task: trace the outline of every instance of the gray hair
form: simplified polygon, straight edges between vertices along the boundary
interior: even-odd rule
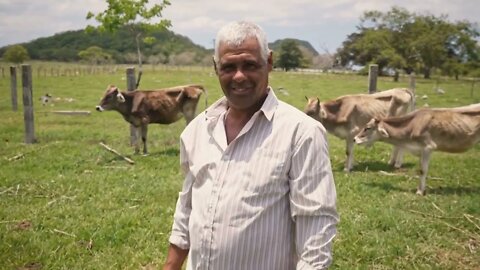
[[[222,42],[232,46],[239,46],[248,38],[252,37],[256,38],[259,44],[261,51],[261,56],[264,61],[267,62],[270,51],[267,40],[266,35],[262,28],[256,24],[251,22],[243,21],[236,21],[228,24],[222,27],[218,32],[215,41],[215,45],[214,60],[218,65],[219,57],[219,46]]]

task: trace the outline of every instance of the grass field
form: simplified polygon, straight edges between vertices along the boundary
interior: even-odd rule
[[[54,77],[33,75],[36,144],[24,145],[24,133],[21,76],[18,83],[19,109],[16,113],[11,109],[9,76],[0,78],[0,211],[0,269],[160,269],[165,258],[176,199],[183,180],[179,170],[178,138],[185,124],[183,120],[169,126],[151,125],[149,129],[149,156],[135,156],[130,146],[128,126],[117,112],[98,113],[94,110],[107,85],[112,83],[124,88],[126,84],[124,70],[119,70],[114,74],[104,74]],[[463,154],[434,153],[431,160],[426,197],[416,196],[418,158],[407,154],[405,167],[395,172],[387,164],[390,146],[379,143],[370,149],[356,147],[356,163],[353,173],[343,173],[344,142],[329,135],[330,151],[338,195],[338,208],[341,218],[334,247],[334,263],[332,269],[480,269],[480,145]],[[273,72],[270,83],[276,90],[279,98],[303,110],[306,96],[317,96],[321,99],[329,99],[343,94],[366,92],[368,78],[354,75],[306,74]],[[475,86],[472,98],[472,83],[443,79],[438,84],[446,93],[442,95],[434,93],[435,80],[417,79],[417,106],[450,107],[480,102],[480,85]],[[156,70],[147,69],[142,78],[142,88],[155,88],[192,83],[203,83],[209,91],[209,105],[221,95],[216,78],[208,69]],[[389,78],[379,78],[378,89],[408,86],[408,78],[403,78],[396,84]],[[101,141],[136,161],[131,165],[99,146]],[[38,98],[47,92],[60,99],[52,105],[42,106]],[[91,110],[91,115],[57,115],[54,110]],[[205,109],[202,99],[198,109]]]

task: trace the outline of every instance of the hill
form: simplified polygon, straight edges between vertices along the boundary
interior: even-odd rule
[[[100,47],[112,56],[113,60],[118,63],[136,63],[136,50],[135,39],[127,29],[123,28],[114,33],[103,32],[95,31],[88,33],[83,30],[69,31],[58,33],[52,36],[40,38],[27,43],[20,44],[28,50],[31,59],[36,60],[59,61],[72,62],[81,60],[77,53],[92,46],[96,46]],[[172,58],[181,54],[187,52],[192,59],[200,63],[205,56],[210,57],[211,51],[194,43],[188,38],[174,33],[168,30],[160,30],[152,33],[152,35],[157,40],[151,44],[142,44],[142,52],[147,62],[150,56],[157,56],[157,62],[167,63],[172,62]],[[0,49],[0,55],[6,50],[6,46]]]
[[[319,54],[309,42],[307,41],[300,40],[291,38],[286,38],[288,39],[281,39],[277,40],[274,42],[269,44],[270,49],[274,51],[277,51],[280,47],[282,42],[288,40],[294,40],[297,44],[299,48],[302,52],[306,58],[312,58],[319,55]]]
[[[112,56],[112,60],[116,63],[137,63],[135,39],[128,30],[125,28],[113,33],[95,31],[88,33],[83,30],[77,30],[62,32],[49,37],[39,38],[30,42],[20,44],[27,49],[32,60],[75,62],[80,61],[79,52],[93,46],[98,46]],[[184,65],[193,64],[204,64],[209,65],[211,62],[212,49],[208,49],[194,43],[187,37],[176,34],[169,30],[160,30],[152,33],[156,40],[151,44],[143,44],[141,49],[144,56],[144,62],[155,63]],[[313,48],[309,42],[300,40],[294,39],[298,43],[299,47],[306,58],[312,58],[318,55],[318,52]],[[275,51],[279,48],[281,43],[287,39],[281,39],[269,44],[270,48]],[[0,55],[3,55],[7,47],[2,47],[0,50]]]

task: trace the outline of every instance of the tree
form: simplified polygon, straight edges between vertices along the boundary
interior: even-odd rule
[[[478,60],[478,45],[475,40],[480,34],[470,22],[449,22],[446,15],[439,16],[421,15],[409,12],[405,9],[395,7],[385,13],[378,11],[367,11],[361,18],[358,31],[348,36],[347,40],[343,42],[343,46],[336,52],[343,65],[353,64],[365,66],[370,63],[378,63],[380,72],[387,70],[393,70],[397,80],[399,70],[403,70],[407,73],[414,71],[423,74],[425,78],[429,78],[432,70],[439,69],[445,74],[451,74],[457,76],[464,71],[469,62]]]
[[[107,63],[112,59],[112,55],[108,53],[107,53],[100,47],[96,46],[92,46],[84,50],[80,51],[78,54],[79,57],[94,65],[103,64],[103,63]]]
[[[8,48],[3,55],[3,59],[7,61],[7,62],[11,62],[17,64],[23,63],[24,61],[29,59],[29,55],[28,52],[23,46],[19,45],[13,45]]]
[[[295,40],[287,39],[281,43],[280,48],[278,52],[278,58],[276,62],[275,66],[282,68],[287,71],[297,68],[302,67],[303,56]]]
[[[150,36],[147,36],[152,30],[165,29],[171,26],[170,20],[161,19],[156,23],[150,23],[155,19],[161,18],[163,9],[167,7],[171,3],[167,0],[161,0],[160,4],[155,4],[149,8],[147,7],[150,0],[106,0],[108,4],[107,9],[95,15],[91,12],[88,12],[86,19],[88,20],[93,18],[100,23],[99,30],[102,31],[114,32],[123,27],[127,27],[135,39],[137,50],[139,70],[136,86],[138,89],[142,73],[142,66],[141,39],[143,36],[143,42],[149,43],[153,43],[154,38]],[[87,31],[91,31],[95,28],[91,25],[87,26]]]

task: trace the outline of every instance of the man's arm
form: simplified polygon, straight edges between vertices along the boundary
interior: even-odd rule
[[[297,252],[299,259],[297,265],[297,269],[327,269],[332,262],[332,249],[333,239],[336,234],[336,225],[338,221],[338,215],[336,209],[336,193],[328,151],[325,131],[320,125],[311,125],[309,126],[304,126],[301,132],[301,136],[297,142],[292,159],[292,166],[290,172],[290,196],[291,214],[296,224],[295,239]]]
[[[182,266],[189,252],[190,246],[190,242],[188,226],[191,212],[191,202],[192,186],[194,181],[194,177],[190,171],[186,157],[187,153],[182,139],[180,142],[180,163],[182,171],[185,176],[185,178],[182,189],[179,195],[174,216],[174,221],[172,225],[172,231],[169,240],[170,244],[167,255],[166,261],[163,269],[168,270],[181,269]]]
[[[167,256],[166,261],[163,267],[163,270],[180,270],[188,254],[189,250],[185,250],[178,247],[173,244],[170,244]]]

